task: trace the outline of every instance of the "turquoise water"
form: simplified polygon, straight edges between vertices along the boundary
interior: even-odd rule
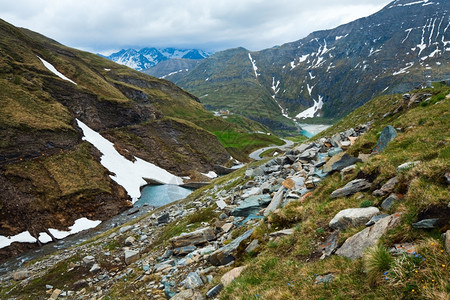
[[[299,124],[302,129],[300,132],[300,133],[308,138],[310,138],[316,135],[322,131],[330,127],[330,125],[316,124]]]
[[[136,208],[145,204],[156,207],[162,206],[177,200],[183,199],[189,195],[192,191],[192,190],[175,185],[166,184],[164,185],[149,185],[144,187],[141,192],[141,196],[138,200],[134,205]]]

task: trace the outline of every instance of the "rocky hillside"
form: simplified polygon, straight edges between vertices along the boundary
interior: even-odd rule
[[[209,53],[202,50],[194,49],[183,49],[167,48],[163,49],[151,48],[144,48],[139,50],[131,49],[123,49],[108,56],[102,56],[115,62],[129,67],[139,71],[145,70],[157,65],[161,62],[173,59],[200,60],[209,56]]]
[[[444,84],[435,84],[433,88],[375,98],[355,111],[315,139],[302,144],[277,157],[249,165],[238,171],[218,179],[211,185],[196,191],[186,199],[159,209],[120,228],[115,228],[83,244],[33,262],[28,262],[20,269],[0,277],[2,298],[31,299],[52,297],[132,299],[203,299],[217,297],[221,299],[298,299],[298,295],[306,295],[310,299],[358,298],[381,299],[448,299],[450,245],[449,200],[450,88]]]
[[[404,92],[431,81],[445,80],[450,78],[450,47],[449,15],[450,5],[449,1],[409,0],[395,0],[375,14],[338,27],[333,29],[315,32],[300,40],[257,52],[252,52],[242,48],[223,51],[212,55],[182,77],[173,77],[173,81],[194,94],[209,108],[214,110],[226,109],[245,115],[274,129],[285,129],[291,127],[289,118],[299,119],[317,117],[334,120],[341,118],[375,96],[383,94]],[[172,80],[170,75],[167,79]]]
[[[119,174],[113,174],[100,163],[102,153],[83,139],[84,134],[78,125],[77,119],[115,144],[115,150],[134,163],[137,157],[162,168],[177,176],[188,176],[201,180],[200,172],[206,173],[230,161],[230,153],[244,157],[255,148],[274,143],[282,143],[278,138],[264,134],[252,134],[248,131],[268,131],[268,129],[243,118],[238,118],[227,120],[215,117],[204,108],[195,97],[167,81],[158,79],[117,64],[95,55],[66,47],[37,33],[24,29],[18,29],[0,19],[0,239],[24,233],[28,239],[36,239],[41,235],[54,237],[48,229],[65,231],[77,220],[85,217],[91,220],[105,220],[130,206],[130,193],[116,183]],[[0,249],[0,259],[21,252],[24,247],[35,247],[35,244],[14,244]],[[248,137],[248,143],[237,142],[242,137]],[[17,236],[20,241],[25,237]],[[221,136],[219,141],[215,134]]]
[[[170,59],[168,60],[162,61],[156,65],[147,69],[143,70],[144,73],[160,78],[165,78],[170,76],[172,81],[176,80],[175,78],[181,77],[185,73],[194,68],[203,60],[199,59]]]

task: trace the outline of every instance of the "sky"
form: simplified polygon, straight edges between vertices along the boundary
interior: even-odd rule
[[[96,53],[108,54],[124,48],[140,49],[146,47],[157,47],[196,48],[212,52],[237,47],[243,47],[255,51],[298,40],[317,30],[330,29],[377,12],[392,0],[213,0],[0,0],[0,18],[18,27],[24,27],[42,34],[68,46]]]

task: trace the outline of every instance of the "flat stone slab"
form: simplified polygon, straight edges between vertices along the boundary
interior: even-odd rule
[[[260,195],[251,196],[244,200],[239,206],[234,209],[231,213],[232,216],[238,216],[245,217],[251,214],[258,214],[261,209],[267,207],[271,201],[273,199],[269,196],[271,195],[264,194]]]
[[[348,196],[360,191],[365,190],[370,188],[370,183],[368,182],[364,179],[355,179],[346,184],[345,186],[332,192],[331,194],[331,198],[337,198],[345,196]]]
[[[227,245],[218,249],[210,255],[209,260],[213,265],[218,266],[227,264],[235,260],[234,256],[236,251],[242,242],[250,237],[254,230],[255,229],[250,229]]]
[[[343,210],[336,214],[334,218],[329,222],[329,227],[336,230],[341,229],[342,230],[350,226],[359,226],[364,224],[369,221],[372,217],[376,215],[380,212],[378,208],[374,207],[368,207],[366,208],[351,208]]]
[[[388,229],[392,228],[398,224],[400,220],[401,215],[399,212],[394,214],[380,220],[370,227],[368,227],[358,233],[347,239],[344,243],[336,252],[337,255],[346,257],[352,259],[356,259],[362,257],[363,253],[367,248],[377,244],[380,238],[386,233]]]
[[[284,195],[285,189],[282,185],[272,199],[270,203],[267,207],[264,212],[264,216],[268,216],[268,215],[280,206]]]
[[[169,240],[173,247],[176,248],[184,247],[185,246],[196,245],[204,243],[208,241],[214,240],[216,237],[213,229],[209,227],[205,228],[203,228],[190,233],[182,234],[180,236],[174,237]]]
[[[225,287],[232,283],[232,282],[235,278],[239,277],[242,272],[248,267],[246,266],[242,266],[233,269],[224,274],[221,278],[221,282]]]

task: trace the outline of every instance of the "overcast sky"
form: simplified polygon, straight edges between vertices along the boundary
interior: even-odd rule
[[[0,0],[0,18],[16,26],[23,27],[36,31],[69,46],[89,51],[106,53],[124,48],[163,47],[194,48],[215,51],[242,46],[250,50],[260,50],[300,39],[316,30],[329,29],[376,12],[388,4],[391,0],[170,0]]]

